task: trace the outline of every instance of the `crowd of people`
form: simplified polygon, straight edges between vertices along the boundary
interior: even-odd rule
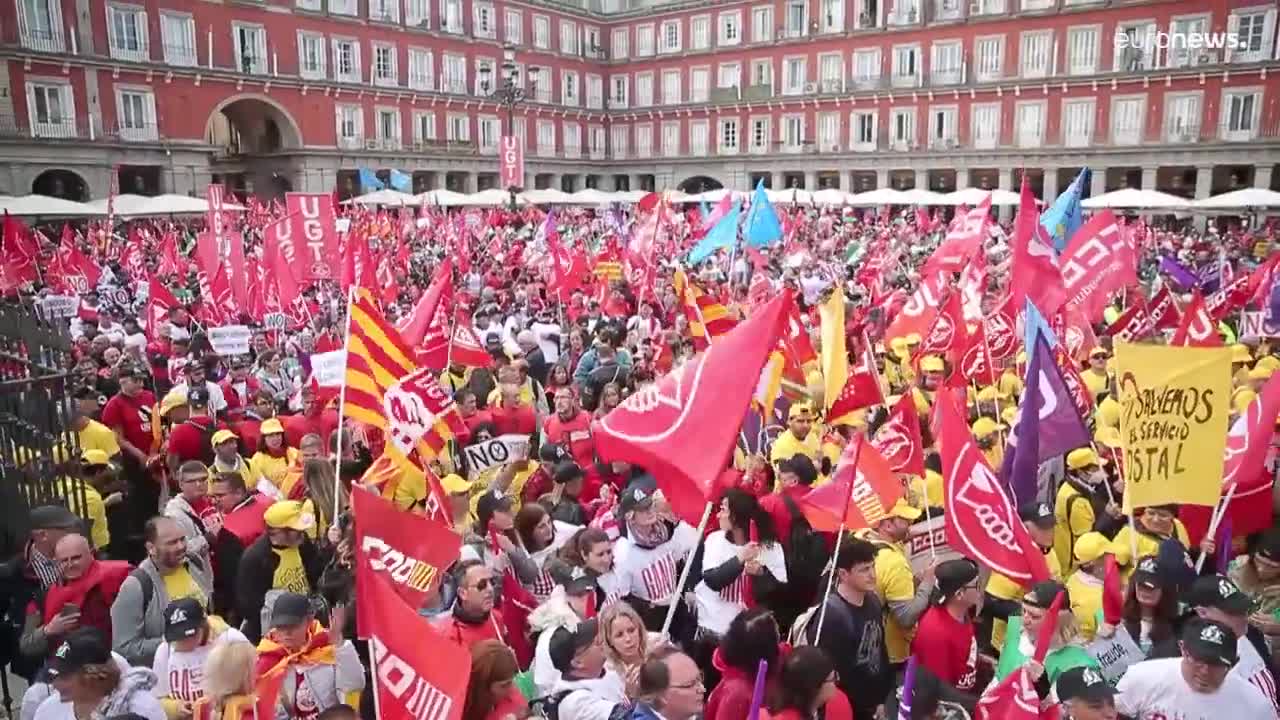
[[[984,702],[984,692],[1023,671],[1034,685],[1034,704],[1073,720],[1205,720],[1228,712],[1249,720],[1278,717],[1274,669],[1280,658],[1280,527],[1229,538],[1229,565],[1211,535],[1193,543],[1174,505],[1121,511],[1124,477],[1110,327],[1133,303],[1120,295],[1093,327],[1098,343],[1081,351],[1077,369],[1090,394],[1092,442],[1041,466],[1047,492],[1016,510],[1051,569],[1052,579],[1021,585],[964,556],[924,557],[912,528],[947,514],[942,466],[929,416],[946,374],[940,357],[918,357],[921,336],[883,337],[946,232],[945,223],[924,214],[808,208],[784,210],[785,247],[719,253],[686,275],[664,260],[646,282],[621,271],[626,243],[648,222],[612,207],[602,211],[433,212],[425,222],[368,212],[348,218],[383,255],[409,258],[378,291],[387,320],[406,325],[442,261],[454,257],[451,317],[473,333],[486,359],[437,368],[465,426],[431,464],[462,540],[461,552],[417,612],[472,655],[462,720],[691,720],[746,720],[756,710],[785,720],[1006,717]],[[136,220],[124,234],[147,250],[133,265],[89,231],[68,241],[105,269],[69,323],[76,388],[68,399],[77,447],[55,449],[56,482],[83,489],[87,503],[33,507],[24,546],[4,569],[0,659],[31,684],[21,701],[20,720],[242,720],[330,720],[376,716],[371,655],[356,620],[350,495],[387,441],[340,413],[340,390],[315,381],[310,358],[343,348],[347,307],[337,279],[306,285],[284,328],[255,325],[248,354],[215,354],[197,274],[162,272],[168,241],[192,253],[182,228]],[[594,424],[703,348],[717,319],[686,302],[693,284],[730,321],[788,287],[795,291],[803,333],[821,351],[818,308],[834,292],[846,299],[850,356],[871,356],[885,400],[836,425],[811,375],[786,384],[755,438],[746,431],[720,479],[705,532],[679,517],[650,469],[599,455]],[[842,535],[816,528],[803,507],[807,493],[834,481],[849,443],[877,432],[900,397],[913,399],[925,454],[922,475],[900,474],[903,496],[872,523]],[[1159,275],[1159,257],[1246,274],[1272,256],[1270,231],[1145,229],[1139,272],[1147,287]],[[1026,357],[1009,357],[991,385],[971,389],[968,422],[989,464],[998,470],[1025,383]],[[1221,327],[1236,356],[1233,414],[1245,412],[1280,361],[1266,340],[1235,337],[1237,322]],[[999,303],[1009,284],[1013,225],[994,223],[980,250],[989,267],[979,318]],[[704,211],[659,208],[666,246],[682,249],[705,233]],[[472,467],[463,448],[515,434],[529,439],[524,454],[492,467]],[[597,260],[566,288],[547,235]],[[425,514],[432,484],[407,478],[390,497],[403,512]],[[1118,620],[1102,608],[1109,569],[1124,576]],[[535,602],[523,626],[510,626],[504,608],[518,591]],[[264,220],[246,218],[238,225],[250,256],[261,252]],[[149,297],[159,282],[179,300],[157,317]],[[44,258],[64,252],[44,227],[36,236]],[[761,660],[768,663],[761,710],[752,703]],[[1124,664],[1095,650],[1108,639],[1124,650]],[[262,704],[263,677],[278,679],[278,694]],[[886,242],[903,247],[891,260],[872,256]],[[51,292],[39,280],[15,290],[27,296]],[[886,278],[869,287],[869,267]]]

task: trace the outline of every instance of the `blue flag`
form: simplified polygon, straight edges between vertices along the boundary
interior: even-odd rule
[[[412,180],[411,176],[395,169],[391,169],[389,176],[389,183],[392,189],[401,192],[407,193],[411,192],[412,184]]]
[[[362,193],[385,189],[384,183],[378,179],[374,172],[366,168],[359,168],[358,173],[359,184]]]
[[[745,226],[744,235],[747,243],[754,247],[763,247],[782,238],[782,228],[778,217],[764,190],[763,180],[759,180],[757,184],[751,203]]]
[[[1071,237],[1083,223],[1081,197],[1085,187],[1090,183],[1091,171],[1085,166],[1070,185],[1041,216],[1041,225],[1053,239],[1053,245],[1058,252],[1062,252],[1066,247]]]
[[[741,214],[740,203],[735,201],[730,211],[713,226],[707,233],[689,252],[688,259],[689,264],[696,264],[707,258],[717,249],[734,247],[738,237],[738,225]]]
[[[1034,303],[1028,299],[1025,307],[1024,328],[1024,348],[1028,354],[1035,345],[1037,334],[1045,340],[1051,348],[1058,344],[1058,339],[1047,321]]]
[[[701,218],[704,222],[711,216],[711,209],[704,196],[704,198],[700,200],[700,206],[699,206]]]

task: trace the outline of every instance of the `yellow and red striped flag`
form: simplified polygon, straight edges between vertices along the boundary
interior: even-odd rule
[[[708,295],[700,288],[688,280],[683,270],[676,270],[673,281],[675,291],[680,300],[684,313],[689,325],[690,334],[697,350],[707,349],[712,338],[725,334],[736,326],[737,322],[725,306]]]

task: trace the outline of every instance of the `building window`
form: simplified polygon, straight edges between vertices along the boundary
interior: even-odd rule
[[[653,103],[653,77],[652,73],[641,73],[636,76],[636,98],[635,103],[636,107],[650,107]]]
[[[958,111],[955,106],[935,107],[930,110],[929,131],[929,143],[931,148],[941,150],[954,149],[957,144],[957,119]]]
[[[583,51],[596,59],[604,59],[603,51],[603,47],[601,43],[601,37],[599,28],[595,27],[585,27],[584,32],[585,38]]]
[[[824,33],[835,33],[844,31],[844,0],[821,0],[821,14],[820,31]]]
[[[664,105],[679,105],[682,101],[681,74],[679,70],[665,70],[662,76],[662,100]]]
[[[666,53],[672,53],[681,51],[681,26],[680,21],[667,21],[662,24],[661,31],[661,52]]]
[[[980,82],[1000,80],[1002,76],[1004,40],[1003,36],[996,36],[992,37],[983,37],[975,39],[976,79]]]
[[[719,136],[720,140],[720,144],[719,148],[720,154],[736,154],[738,151],[738,119],[721,119]]]
[[[878,87],[881,73],[881,55],[879,49],[857,50],[853,55],[853,80],[856,86],[863,89]]]
[[[627,59],[629,52],[629,32],[626,27],[614,29],[611,36],[611,44],[610,55],[611,59]]]
[[[751,126],[750,150],[754,153],[764,153],[768,152],[770,145],[770,118],[766,117],[752,118]]]
[[[1062,109],[1063,143],[1066,147],[1078,148],[1090,146],[1093,141],[1095,101],[1091,100],[1072,100],[1063,102]]]
[[[741,29],[742,14],[738,11],[720,13],[718,17],[718,33],[717,44],[721,46],[735,46],[741,44],[742,27]]]
[[[610,135],[611,157],[614,159],[624,159],[627,157],[628,145],[628,137],[631,129],[625,125],[613,125],[610,129]]]
[[[717,87],[723,89],[737,89],[741,82],[741,66],[737,63],[724,63],[719,66],[718,73]],[[695,75],[694,81],[695,85],[698,82]]]
[[[27,85],[27,100],[30,126],[33,138],[68,138],[77,136],[75,121],[74,99],[71,86],[67,83],[54,80],[29,81]]]
[[[704,103],[709,100],[710,80],[709,76],[710,72],[709,68],[703,67],[690,69],[690,94],[689,101],[695,103]]]
[[[472,35],[477,38],[492,39],[497,38],[496,16],[492,2],[474,2],[472,6],[473,18]]]
[[[496,154],[498,147],[498,141],[500,133],[499,118],[491,116],[482,116],[477,119],[478,147],[480,152],[486,154]]]
[[[399,110],[379,107],[375,110],[377,139],[381,141],[382,149],[399,149],[401,145],[401,126]]]
[[[431,51],[414,48],[409,48],[408,55],[409,88],[424,91],[434,90],[434,80],[433,57]]]
[[[195,44],[195,29],[194,20],[191,15],[160,12],[162,42],[164,51],[164,59],[167,64],[176,66],[191,67],[197,64],[197,56]]]
[[[569,106],[576,106],[579,104],[578,81],[578,77],[576,72],[563,71],[562,74],[562,104]]]
[[[1229,141],[1248,141],[1256,138],[1261,104],[1261,93],[1257,91],[1232,89],[1224,92],[1221,108],[1222,139]]]
[[[751,68],[752,73],[751,82],[752,86],[768,88],[770,93],[772,92],[773,83],[772,72],[772,60],[765,59],[753,61]]]
[[[645,124],[637,125],[635,130],[636,134],[635,141],[636,157],[646,159],[652,157],[653,152],[653,129],[652,124]]]
[[[145,11],[138,7],[109,5],[108,12],[110,21],[109,32],[111,57],[116,59],[137,62],[148,60],[147,35],[147,19]]]
[[[785,7],[785,33],[787,38],[798,38],[807,35],[807,0],[787,0]]]
[[[523,16],[520,10],[507,8],[504,14],[504,37],[506,42],[513,45],[521,45],[523,42],[523,35],[522,24]]]
[[[784,95],[794,95],[804,93],[807,79],[806,57],[788,57],[783,59],[784,75],[782,91]]]
[[[456,34],[463,34],[463,11],[462,0],[442,0],[441,29],[447,33]]]
[[[932,47],[931,82],[938,85],[950,85],[959,84],[963,79],[963,50],[961,40],[934,43]]]
[[[678,157],[680,154],[680,135],[681,125],[679,121],[673,122],[665,122],[662,126],[662,154],[667,157]]]
[[[266,33],[263,26],[232,23],[232,28],[237,66],[237,71],[248,74],[267,74],[266,39]]]
[[[787,115],[782,117],[781,122],[782,135],[781,140],[784,152],[799,152],[804,146],[804,115]]]
[[[560,33],[560,52],[564,54],[575,55],[579,54],[578,41],[578,32],[576,23],[562,20],[559,25]]]
[[[1100,50],[1099,38],[1101,30],[1097,27],[1068,28],[1067,37],[1067,54],[1068,70],[1071,75],[1088,75],[1096,73],[1098,69]]]
[[[354,40],[335,38],[331,40],[334,57],[335,79],[344,82],[361,82],[361,72],[358,43]]]
[[[914,108],[900,109],[891,110],[890,116],[891,144],[892,149],[899,150],[910,150],[915,148],[916,142],[916,126],[915,119],[916,113]]]
[[[1141,142],[1144,116],[1145,97],[1129,97],[1125,98],[1113,98],[1111,107],[1112,129],[1112,143],[1118,145],[1135,145]]]
[[[894,46],[893,51],[893,84],[897,87],[914,87],[920,85],[920,51],[918,46],[914,45],[907,46]]]
[[[611,78],[611,85],[610,106],[614,109],[624,109],[628,107],[628,94],[629,76],[625,75],[613,75]]]
[[[971,134],[975,149],[993,149],[999,144],[999,139],[1001,116],[1001,108],[999,104],[991,103],[974,105],[972,111]]]
[[[340,147],[348,149],[356,148],[363,145],[363,119],[361,105],[338,105],[336,109],[337,121],[337,134]]]
[[[357,0],[328,0],[328,9],[330,13],[335,14],[349,16],[354,16],[358,14],[357,4]]]
[[[300,77],[307,79],[324,79],[326,75],[326,57],[324,36],[318,33],[299,31],[297,35]]]
[[[369,15],[369,19],[374,21],[399,23],[399,12],[400,0],[368,0]]]
[[[586,104],[589,109],[602,109],[603,105],[603,83],[602,78],[598,75],[591,74],[586,76]]]
[[[1124,24],[1117,24],[1115,32],[1117,37],[1124,36],[1125,40],[1114,42],[1113,63],[1113,72],[1136,72],[1154,68],[1156,41],[1156,27],[1154,23],[1138,23]]]
[[[752,42],[758,43],[767,42],[772,42],[774,39],[773,26],[773,10],[772,6],[762,6],[753,8],[751,12],[752,24]]]
[[[535,15],[533,19],[533,43],[535,48],[545,50],[550,49],[550,20],[547,16],[539,15]]]
[[[415,111],[412,116],[413,128],[413,141],[416,143],[425,143],[434,141],[436,138],[435,113],[426,111]]]
[[[857,151],[875,150],[876,146],[876,128],[877,114],[872,111],[858,111],[850,114],[850,149]]]
[[[1172,38],[1204,38],[1208,31],[1209,17],[1205,15],[1191,18],[1176,18],[1171,22],[1169,33],[1171,40],[1167,51],[1168,67],[1178,68],[1202,65],[1214,62],[1218,59],[1217,50],[1208,48],[1201,44],[1195,47],[1189,41],[1172,42]]]
[[[446,140],[450,142],[468,143],[471,141],[470,130],[470,116],[463,114],[458,114],[452,113],[447,115],[446,136]]]
[[[1042,101],[1017,103],[1016,110],[1017,143],[1019,147],[1028,148],[1036,148],[1042,146],[1045,121],[1045,105]]]
[[[1022,78],[1043,78],[1049,75],[1051,64],[1052,38],[1052,31],[1022,32],[1021,39],[1020,68]]]
[[[1238,44],[1236,48],[1228,48],[1228,56],[1232,62],[1258,62],[1269,58],[1272,54],[1276,36],[1276,22],[1277,10],[1273,8],[1262,12],[1248,12],[1240,11],[1230,16],[1228,23],[1228,36],[1234,32],[1237,37]]]
[[[705,50],[710,48],[711,42],[710,15],[703,15],[694,17],[690,19],[691,40],[691,50]]]
[[[23,46],[34,50],[46,52],[64,52],[65,46],[60,0],[19,0],[17,4],[19,14],[18,21]]]
[[[888,24],[892,26],[900,26],[916,24],[920,19],[918,4],[917,0],[898,0],[894,3],[894,7],[888,18]]]
[[[116,92],[117,119],[119,135],[122,140],[131,141],[147,141],[156,140],[159,134],[156,125],[155,98],[150,90],[117,87]]]
[[[709,124],[707,120],[694,120],[689,123],[690,136],[689,147],[689,153],[694,156],[706,156],[708,152],[709,134]]]
[[[1187,94],[1183,95],[1167,95],[1165,101],[1165,119],[1166,141],[1172,143],[1183,143],[1196,141],[1199,137],[1201,117],[1201,96],[1197,94]]]
[[[649,57],[654,55],[655,42],[654,39],[654,26],[650,24],[636,27],[636,53],[638,57]]]
[[[843,56],[839,53],[819,55],[819,90],[824,93],[833,93],[842,92],[844,88],[844,73]]]
[[[443,83],[442,92],[454,94],[466,94],[466,58],[462,56],[446,54],[442,56],[442,71]]]
[[[1005,13],[1005,0],[970,0],[970,5],[969,16],[985,16]]]
[[[817,141],[820,151],[840,152],[840,116],[836,113],[822,113],[817,116]]]
[[[482,97],[492,95],[497,87],[493,84],[497,81],[495,73],[496,63],[492,58],[475,58],[475,71],[472,76],[474,83],[473,94]]]
[[[406,24],[410,26],[425,29],[430,27],[430,0],[405,0],[405,16]]]
[[[537,124],[537,153],[541,156],[553,156],[555,153],[555,126],[553,121],[540,121]]]
[[[396,59],[396,48],[392,45],[375,44],[373,48],[374,60],[374,84],[382,86],[398,86],[398,71]]]
[[[578,158],[581,154],[581,144],[580,127],[578,123],[574,122],[566,122],[562,124],[563,146],[565,156],[569,158]]]

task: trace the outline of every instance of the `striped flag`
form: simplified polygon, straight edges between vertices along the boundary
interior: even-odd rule
[[[674,287],[689,325],[690,334],[696,350],[703,350],[708,347],[712,338],[725,334],[736,326],[737,322],[729,313],[725,306],[708,295],[688,279],[683,270],[677,270],[674,276]]]

